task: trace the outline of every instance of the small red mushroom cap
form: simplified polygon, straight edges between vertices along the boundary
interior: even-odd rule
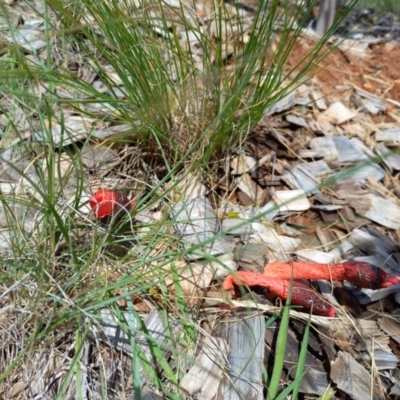
[[[136,206],[136,202],[130,200],[125,196],[118,191],[114,191],[102,189],[99,189],[89,200],[89,204],[93,211],[95,218],[102,220],[102,219],[115,217],[124,211],[129,212]]]

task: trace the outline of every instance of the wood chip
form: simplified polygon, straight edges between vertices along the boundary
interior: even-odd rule
[[[303,191],[311,194],[315,193],[318,189],[319,184],[321,183],[318,178],[311,176],[306,172],[302,169],[297,166],[293,166],[286,172],[282,175],[282,179],[289,187],[294,189],[303,190]]]
[[[362,140],[365,140],[367,136],[367,132],[366,130],[361,124],[357,123],[352,123],[354,124],[347,124],[343,127],[346,133],[348,133],[353,136],[354,135],[355,135]]]
[[[109,148],[105,146],[100,146],[96,147],[90,146],[86,146],[81,152],[81,160],[83,165],[85,165],[89,169],[100,168],[112,168],[119,160],[115,152]]]
[[[175,270],[179,277],[179,281],[182,289],[185,294],[185,301],[190,304],[194,304],[197,303],[201,295],[204,295],[201,289],[208,288],[215,274],[214,269],[207,263],[202,264],[198,263],[194,263],[186,264],[186,262],[181,262],[177,261],[170,267]],[[173,279],[168,272],[165,277],[167,286],[173,285]]]
[[[379,371],[386,370],[392,370],[397,367],[398,363],[398,357],[391,352],[390,348],[383,349],[377,348],[373,350],[373,355],[372,359],[370,353],[363,353],[363,359],[369,364],[373,363],[374,367]]]
[[[338,155],[338,150],[332,137],[326,136],[327,137],[322,137],[314,138],[310,141],[310,145],[311,149],[319,151],[321,155],[324,159],[326,161],[331,161],[336,159]]]
[[[380,167],[380,166],[376,164],[369,163],[359,166],[355,167],[353,170],[346,172],[344,177],[337,179],[337,183],[341,184],[345,182],[357,182],[357,184],[364,184],[368,179],[372,179],[376,181],[380,181],[387,175],[384,169]],[[346,198],[346,194],[345,196],[341,198]],[[350,193],[348,192],[348,198]],[[340,192],[338,190],[337,194]]]
[[[252,199],[252,201],[256,204],[260,204],[262,200],[264,197],[264,191],[257,183],[252,180],[251,175],[246,173],[246,174],[242,175],[242,176],[235,179],[235,183],[237,184],[239,189]]]
[[[49,144],[51,140],[54,145],[59,145],[66,146],[70,144],[81,140],[89,136],[96,121],[92,118],[77,116],[68,116],[62,125],[53,125],[50,131],[41,131],[33,134],[33,138],[39,142]],[[51,135],[51,138],[48,136]]]
[[[334,255],[320,251],[316,250],[300,250],[295,253],[297,257],[300,261],[307,261],[325,264],[334,262]]]
[[[288,212],[295,212],[304,211],[308,210],[311,206],[311,204],[307,198],[306,193],[302,190],[288,190],[286,191],[277,191],[272,195],[272,199],[276,205],[279,209],[278,214],[284,214]]]
[[[320,130],[325,136],[330,137],[339,135],[339,133],[337,129],[332,123],[327,120],[326,119],[325,115],[323,118],[317,117],[317,119]]]
[[[270,115],[284,111],[289,109],[293,107],[296,103],[296,94],[293,92],[291,92],[282,99],[277,102],[271,106],[267,111],[266,109],[265,115]]]
[[[231,174],[234,175],[241,175],[247,172],[249,172],[253,170],[256,166],[257,162],[254,158],[249,156],[242,155],[237,157],[236,157],[231,161],[230,165],[232,169]]]
[[[399,171],[400,169],[400,155],[396,154],[395,154],[384,145],[381,143],[377,143],[375,147],[376,151],[386,165],[391,170]]]
[[[333,137],[332,139],[336,147],[337,151],[337,160],[341,163],[355,163],[364,160],[368,158],[366,154],[365,155],[359,145],[359,143],[355,141],[344,136],[339,137]]]
[[[199,174],[193,173],[189,173],[182,177],[178,177],[176,180],[172,180],[166,184],[166,189],[171,189],[171,196],[174,201],[186,201],[194,200],[205,197],[207,190],[205,186],[201,181]]]
[[[189,395],[194,396],[199,400],[208,400],[214,397],[221,382],[226,364],[227,356],[229,352],[229,347],[225,340],[221,338],[204,337],[201,342],[201,349],[193,365],[188,372],[182,379],[180,385]]]
[[[347,352],[339,351],[338,355],[335,361],[331,361],[331,378],[337,385],[339,389],[343,391],[353,399],[356,400],[361,400],[370,399],[371,389],[371,380],[370,373],[361,365]]]
[[[324,394],[328,385],[327,373],[322,363],[308,352],[307,351],[303,377],[301,383],[300,392],[308,394],[320,395]],[[298,363],[299,351],[301,344],[293,331],[289,328],[287,338],[287,342],[285,350],[284,363],[285,368],[289,371],[290,376],[295,377],[296,369]],[[269,346],[273,348],[274,346],[278,328],[276,323],[266,329],[265,339]]]
[[[182,246],[185,248],[190,248],[195,245],[209,241],[214,236],[220,231],[220,224],[216,214],[207,197],[201,197],[185,202],[178,202],[173,207],[172,213],[176,229],[182,240]],[[233,244],[222,238],[219,238],[214,241],[206,243],[203,247],[186,255],[190,259],[204,258],[205,252],[214,255],[228,253],[232,250]]]
[[[380,328],[394,340],[398,343],[400,344],[400,323],[396,320],[391,317],[385,316],[378,319],[378,323]]]
[[[235,251],[234,255],[236,260],[240,263],[241,267],[247,270],[263,273],[264,268],[268,261],[269,249],[266,243],[249,243],[238,247]]]
[[[225,400],[234,400],[245,399],[260,400],[264,399],[263,375],[264,347],[265,327],[264,329],[265,320],[263,315],[249,317],[248,313],[241,313],[242,318],[233,318],[220,323],[214,331],[214,335],[223,338],[228,344],[230,351],[228,358],[230,368],[227,372],[227,376],[221,384],[218,390],[218,398],[222,398]]]
[[[340,125],[341,124],[352,119],[357,116],[357,114],[346,107],[343,103],[339,102],[334,102],[336,103],[331,104],[327,110],[323,113],[329,120],[331,123]]]
[[[307,123],[304,118],[299,117],[291,114],[290,114],[286,116],[286,120],[292,124],[305,128],[307,128],[309,127]]]
[[[211,261],[210,265],[216,278],[223,278],[227,276],[227,275],[236,271],[238,267],[238,263],[234,260],[234,256],[231,249],[230,251],[216,257],[215,256],[215,260]]]
[[[320,177],[331,173],[332,172],[331,168],[327,165],[325,161],[321,160],[317,161],[310,161],[312,162],[298,164],[297,168],[298,168],[303,171],[310,176],[315,177]]]
[[[382,198],[371,193],[362,197],[350,199],[350,205],[361,215],[385,227],[393,229],[400,229],[400,206],[386,199]]]
[[[241,219],[231,218],[227,218],[222,221],[222,230],[225,234],[238,236],[239,235],[247,235],[252,233],[252,229],[251,226],[247,220]]]
[[[310,93],[311,98],[314,100],[316,106],[319,110],[323,111],[327,109],[327,106],[324,99],[322,95],[319,91],[318,91],[315,90]]]
[[[391,128],[386,128],[377,130],[375,134],[375,140],[378,141],[384,141],[389,142],[400,143],[400,129],[397,127],[389,127]]]
[[[400,291],[400,284],[394,285],[390,287],[376,290],[368,289],[359,289],[355,287],[352,283],[345,281],[344,285],[348,291],[350,291],[357,300],[361,305],[367,305],[376,302],[385,298],[391,295]]]
[[[293,252],[297,249],[301,242],[299,239],[286,236],[282,235],[278,235],[275,229],[271,227],[267,227],[260,223],[255,223],[252,223],[252,225],[254,232],[250,237],[250,241],[254,243],[265,243],[271,251],[275,252],[279,254],[283,261],[287,258],[287,255]],[[270,258],[271,253],[267,254]]]

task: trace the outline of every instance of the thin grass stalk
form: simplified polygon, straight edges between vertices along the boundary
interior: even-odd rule
[[[296,400],[298,396],[302,379],[305,373],[304,369],[307,355],[309,339],[311,322],[311,315],[305,327],[302,339],[301,347],[298,360],[295,377],[295,381],[297,381],[297,383],[294,387],[292,394],[293,400]]]
[[[267,400],[275,400],[276,395],[277,395],[284,364],[285,355],[287,339],[289,327],[290,313],[289,305],[290,305],[291,298],[292,280],[290,282],[286,304],[283,310],[282,317],[279,329],[275,351],[274,365],[271,377],[268,388]]]

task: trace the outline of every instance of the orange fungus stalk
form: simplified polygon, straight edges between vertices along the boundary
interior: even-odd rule
[[[296,279],[304,279],[347,280],[359,287],[376,289],[387,287],[400,283],[400,277],[388,274],[379,268],[370,264],[364,262],[350,261],[342,263],[330,264],[322,264],[307,262],[301,262],[285,263],[277,261],[266,265],[264,269],[264,273],[260,273],[248,271],[240,271],[228,276],[223,283],[222,290],[229,291],[233,291],[235,286],[245,285],[246,286],[257,286],[266,288],[277,296],[286,300],[288,296],[289,286],[290,280],[293,279],[291,300],[293,304],[303,306],[307,311],[311,310],[316,314],[327,316],[335,316],[334,308],[313,289],[301,283],[296,281]]]

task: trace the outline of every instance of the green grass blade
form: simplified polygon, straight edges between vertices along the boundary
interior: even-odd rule
[[[311,322],[311,314],[310,317],[305,328],[304,332],[302,336],[302,341],[296,370],[295,379],[298,383],[294,387],[292,394],[292,399],[295,400],[297,399],[301,383],[302,378],[304,375],[305,371],[304,371],[307,353],[309,339]]]

